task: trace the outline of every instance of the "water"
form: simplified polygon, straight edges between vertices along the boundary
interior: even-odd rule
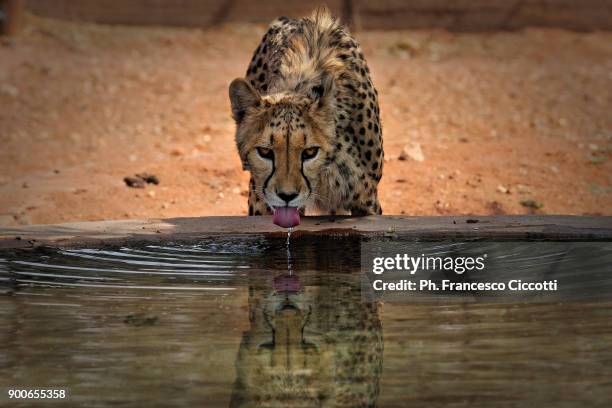
[[[31,252],[0,252],[0,406],[43,406],[39,401],[8,401],[5,388],[65,388],[73,406],[209,406],[213,407],[402,406],[609,406],[612,390],[612,301],[477,303],[460,296],[451,302],[370,302],[363,299],[360,275],[360,246],[357,238],[293,238],[290,249],[284,239],[271,240],[258,237],[231,239],[207,240],[194,244],[171,244],[97,249],[43,250]],[[513,254],[514,259],[531,256],[526,249]]]
[[[293,227],[289,227],[287,231],[286,249],[287,251],[287,266],[288,274],[291,275],[293,274],[292,262],[291,253],[290,241],[291,235],[293,231]]]
[[[287,237],[286,244],[288,252],[290,248],[290,241],[291,235],[292,233],[294,228],[293,227],[289,227],[287,230]]]

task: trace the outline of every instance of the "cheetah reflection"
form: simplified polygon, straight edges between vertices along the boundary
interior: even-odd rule
[[[379,388],[379,379],[382,368],[382,336],[377,304],[361,299],[359,276],[355,275],[332,276],[324,274],[306,277],[300,283],[296,275],[277,276],[272,283],[251,284],[249,288],[249,309],[250,329],[244,333],[236,361],[237,378],[234,387],[230,407],[307,407],[313,406],[368,407],[375,406]]]

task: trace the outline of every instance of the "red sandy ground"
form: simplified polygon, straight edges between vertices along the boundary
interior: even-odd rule
[[[246,214],[247,173],[242,172],[234,144],[226,87],[233,78],[242,76],[265,27],[254,25],[236,25],[207,30],[109,27],[30,19],[28,28],[15,39],[1,39],[0,52],[0,226],[103,219]],[[612,33],[573,33],[560,30],[532,29],[518,32],[455,34],[438,31],[362,32],[356,34],[364,49],[380,96],[387,159],[380,188],[381,203],[386,214],[432,215],[439,214],[612,214]],[[141,189],[127,188],[122,177],[141,172],[156,173],[162,183]],[[407,143],[420,143],[425,161],[396,159]],[[544,205],[538,211],[520,204],[530,198]]]

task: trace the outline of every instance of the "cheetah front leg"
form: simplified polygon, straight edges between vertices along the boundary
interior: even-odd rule
[[[256,190],[256,185],[252,177],[249,183],[249,193],[248,204],[249,207],[248,216],[271,215],[272,212],[266,203],[257,195]]]
[[[379,203],[378,199],[375,195],[374,198],[360,203],[356,206],[351,208],[351,216],[362,217],[360,216],[377,215],[382,215],[382,208]]]

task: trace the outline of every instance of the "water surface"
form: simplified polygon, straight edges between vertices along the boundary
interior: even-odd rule
[[[283,239],[273,240],[256,237],[235,239],[229,238],[190,243],[90,249],[19,251],[0,254],[0,406],[43,406],[40,401],[7,401],[5,388],[65,388],[74,406],[232,406],[296,407],[323,406],[556,406],[608,406],[612,395],[612,301],[500,302],[474,302],[470,296],[458,296],[451,302],[386,302],[365,300],[361,293],[360,246],[358,238],[293,238],[290,265]],[[513,254],[513,260],[532,255],[526,252]]]

